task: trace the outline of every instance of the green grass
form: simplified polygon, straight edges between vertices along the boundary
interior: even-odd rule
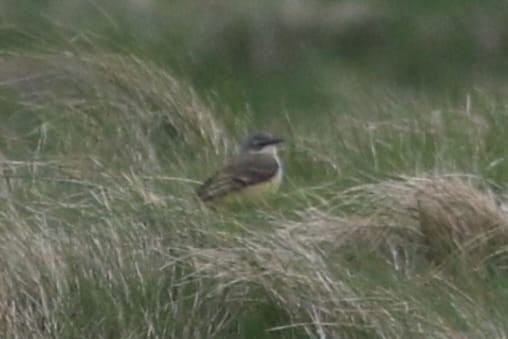
[[[351,80],[341,86],[343,112],[323,114],[310,122],[285,115],[271,117],[272,124],[290,140],[282,152],[287,174],[280,195],[264,206],[217,213],[200,206],[193,193],[196,183],[222,162],[240,132],[228,130],[227,125],[245,126],[249,118],[238,116],[227,123],[176,79],[154,65],[137,59],[100,53],[60,57],[53,55],[9,57],[5,62],[31,65],[27,73],[43,65],[48,72],[45,91],[33,97],[33,82],[7,84],[1,99],[5,120],[2,137],[3,165],[0,249],[2,253],[2,333],[8,337],[140,337],[299,338],[340,335],[347,337],[452,337],[462,335],[486,338],[505,331],[505,259],[507,214],[499,209],[490,188],[502,193],[506,170],[503,151],[506,112],[501,98],[481,93],[471,94],[467,108],[391,88],[375,91],[377,85]]]
[[[282,16],[280,6],[261,8],[227,4],[231,15],[212,47],[206,44],[219,12],[205,12],[206,26],[190,26],[194,4],[174,3],[147,20],[111,3],[104,8],[77,7],[8,7],[12,16],[0,14],[2,45],[0,68],[0,337],[13,338],[490,338],[506,336],[508,326],[507,281],[508,214],[506,207],[508,105],[505,91],[495,77],[469,78],[476,85],[440,83],[439,89],[404,85],[395,74],[380,77],[375,68],[387,64],[383,57],[369,69],[361,60],[354,67],[345,55],[336,63],[325,38],[295,54],[302,58],[282,68],[257,69],[242,48],[233,53],[233,46],[245,46],[245,36],[261,22],[270,24],[270,11]],[[288,139],[281,151],[286,173],[280,193],[261,206],[215,212],[201,205],[193,192],[199,182],[220,166],[235,150],[237,142],[253,128],[270,130]],[[302,42],[314,41],[316,27],[302,31]],[[438,3],[418,10],[429,15],[441,8]],[[195,52],[184,65],[180,60],[192,44]],[[292,51],[295,34],[290,29],[287,50]],[[174,28],[164,47],[157,40]],[[400,56],[418,52],[404,45]],[[31,17],[33,27],[19,25]],[[36,9],[52,16],[33,16]],[[54,30],[38,32],[46,24]],[[24,38],[12,39],[13,30]]]

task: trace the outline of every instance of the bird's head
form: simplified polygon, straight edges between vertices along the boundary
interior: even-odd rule
[[[240,149],[241,152],[262,153],[273,153],[276,149],[276,145],[282,142],[284,138],[277,137],[269,133],[265,132],[254,132],[241,144]]]

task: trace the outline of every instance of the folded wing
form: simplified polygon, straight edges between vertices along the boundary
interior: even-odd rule
[[[266,154],[247,154],[238,157],[226,168],[205,181],[197,190],[197,194],[202,201],[209,201],[232,192],[238,191],[246,187],[267,181],[276,175],[279,167],[278,163],[274,157]]]

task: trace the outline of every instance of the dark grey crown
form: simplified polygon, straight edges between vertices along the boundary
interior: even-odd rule
[[[253,151],[260,150],[265,146],[277,144],[283,141],[283,139],[275,136],[267,132],[255,132],[250,134],[248,138],[241,144],[241,151]]]

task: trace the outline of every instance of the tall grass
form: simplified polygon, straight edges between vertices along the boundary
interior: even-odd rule
[[[227,126],[248,126],[245,116],[220,113],[220,103],[200,100],[192,88],[156,64],[135,57],[78,51],[64,55],[27,53],[4,58],[0,67],[2,125],[0,129],[1,172],[0,189],[0,332],[8,338],[392,338],[489,338],[506,336],[506,251],[508,219],[504,206],[506,106],[503,97],[476,91],[459,103],[439,101],[395,87],[383,87],[352,78],[338,85],[337,107],[310,119],[284,114],[272,117],[271,125],[289,139],[282,153],[287,172],[282,191],[265,205],[249,209],[217,213],[202,207],[193,194],[195,185],[234,151],[233,142],[240,133]]]

